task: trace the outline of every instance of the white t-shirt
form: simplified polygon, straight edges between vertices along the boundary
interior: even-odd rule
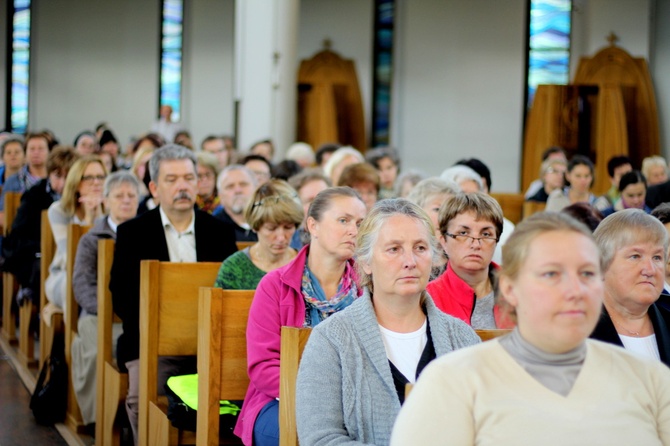
[[[382,338],[388,358],[403,375],[413,384],[416,380],[416,372],[418,364],[424,349],[427,343],[427,321],[426,319],[419,330],[408,333],[398,333],[379,326],[382,336]]]

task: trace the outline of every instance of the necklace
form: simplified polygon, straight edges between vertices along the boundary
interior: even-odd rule
[[[618,327],[622,329],[626,332],[631,336],[637,337],[641,337],[642,336],[642,332],[646,323],[646,318],[644,322],[643,320],[643,324],[641,330],[642,331],[632,331],[628,329],[624,326],[623,325],[620,320],[619,320],[610,316],[614,324]]]

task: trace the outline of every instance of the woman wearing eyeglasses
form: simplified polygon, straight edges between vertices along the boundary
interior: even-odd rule
[[[476,329],[512,328],[513,324],[506,314],[494,303],[494,274],[499,267],[491,261],[503,228],[503,212],[498,202],[487,194],[477,193],[460,193],[444,202],[439,213],[440,242],[448,258],[447,268],[442,275],[428,284],[427,290],[441,310],[466,322]]]
[[[258,187],[253,194],[245,211],[245,220],[258,236],[258,242],[251,246],[228,257],[222,264],[214,286],[225,289],[255,289],[262,278],[269,272],[287,264],[296,257],[297,251],[289,246],[293,235],[303,219],[303,209],[296,192],[289,184],[282,180],[274,179]]]
[[[82,225],[92,225],[97,218],[103,215],[103,188],[107,173],[101,159],[94,155],[87,155],[76,161],[72,166],[66,178],[61,198],[50,206],[48,212],[49,221],[56,245],[56,249],[53,260],[49,268],[49,274],[45,284],[45,293],[48,301],[65,311],[67,244],[67,228],[69,223],[74,223]]]
[[[314,327],[331,315],[348,307],[362,294],[352,260],[356,246],[358,228],[366,214],[366,207],[359,195],[350,187],[337,187],[327,189],[317,194],[309,208],[305,227],[311,240],[290,263],[265,275],[258,285],[250,310],[247,329],[247,356],[250,384],[234,432],[248,446],[279,445],[278,409],[279,385],[279,364],[282,326],[301,327]]]

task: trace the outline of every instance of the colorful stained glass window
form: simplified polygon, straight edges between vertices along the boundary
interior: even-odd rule
[[[181,112],[182,61],[183,25],[183,0],[163,0],[161,56],[160,91],[160,105],[170,105],[173,111],[172,120],[176,122],[180,120]]]
[[[374,57],[373,102],[373,127],[372,146],[389,145],[392,76],[395,0],[375,0]]]
[[[28,125],[29,87],[30,45],[31,15],[31,0],[14,0],[13,4],[12,39],[11,93],[10,94],[11,110],[10,125],[12,132],[22,134],[26,132]]]
[[[532,105],[534,94],[538,85],[543,84],[567,84],[569,80],[570,42],[571,22],[572,0],[530,0],[529,29],[528,75],[527,81],[528,87],[528,108]]]

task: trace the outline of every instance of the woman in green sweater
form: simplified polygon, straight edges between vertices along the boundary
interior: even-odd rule
[[[266,273],[289,263],[296,256],[297,251],[289,247],[294,233],[303,219],[303,213],[302,206],[294,189],[284,181],[274,179],[260,186],[254,193],[245,211],[245,217],[247,222],[258,236],[258,242],[251,246],[228,257],[222,264],[214,286],[225,289],[255,289],[261,279]]]

